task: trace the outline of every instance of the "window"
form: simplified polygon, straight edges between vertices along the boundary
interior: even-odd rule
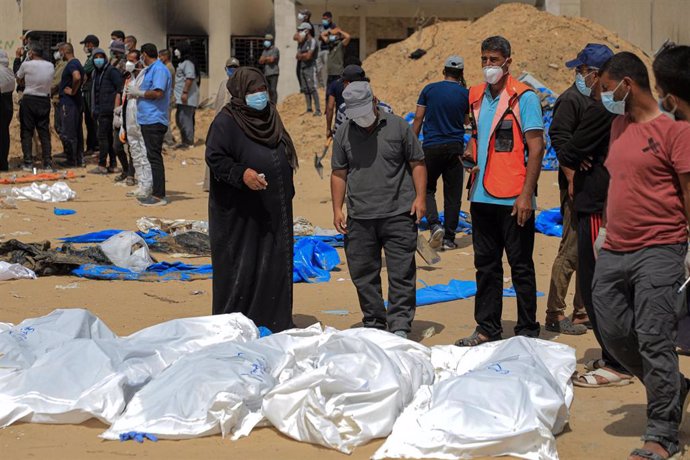
[[[260,68],[258,61],[262,53],[264,37],[262,36],[231,36],[231,50],[232,56],[238,59],[241,66],[248,66]]]
[[[200,76],[208,76],[208,36],[190,35],[168,35],[167,40],[168,48],[171,54],[171,58],[174,66],[177,67],[179,61],[174,55],[174,50],[178,44],[186,40],[190,41],[193,59],[195,60],[198,67],[197,70]]]
[[[67,42],[67,36],[66,32],[50,31],[32,31],[31,36],[34,40],[39,42],[42,46],[44,51],[44,58],[49,58],[52,62],[52,52],[50,48],[56,45],[61,42]],[[25,33],[29,30],[25,30],[24,33]]]

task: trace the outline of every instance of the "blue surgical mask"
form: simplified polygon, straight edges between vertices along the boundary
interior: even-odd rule
[[[590,75],[591,73],[590,71],[590,73],[584,76],[580,74],[576,74],[576,86],[580,93],[587,97],[591,96],[592,88],[587,86],[586,81],[586,77]]]
[[[104,66],[106,61],[105,58],[94,58],[93,62],[95,67],[99,68],[99,69],[103,67]]]
[[[625,115],[625,101],[628,97],[629,91],[625,95],[622,100],[618,101],[614,100],[614,94],[616,90],[620,87],[623,81],[621,81],[613,91],[609,91],[603,92],[601,94],[602,103],[608,111],[614,114],[621,115]]]
[[[329,36],[329,40],[330,42],[334,42],[339,38],[335,35],[331,35]]]
[[[268,99],[268,94],[265,90],[260,92],[254,93],[246,95],[245,98],[246,104],[250,107],[258,111],[261,111],[265,109],[268,103],[269,97]]]
[[[326,19],[322,19],[322,24],[324,27],[328,27],[330,24],[330,20]]]
[[[272,44],[270,40],[265,40],[263,43],[264,47],[266,48],[270,48]]]
[[[230,77],[234,74],[235,70],[235,68],[229,67],[227,68],[226,69],[226,74]]]

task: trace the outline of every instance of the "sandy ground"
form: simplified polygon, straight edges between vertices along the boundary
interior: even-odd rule
[[[124,335],[150,325],[174,318],[209,314],[211,307],[211,281],[151,283],[116,281],[90,281],[69,277],[48,277],[35,280],[0,283],[0,321],[17,323],[26,318],[44,315],[56,308],[87,308],[100,317],[117,333]],[[141,207],[125,196],[126,188],[114,184],[111,178],[89,175],[69,183],[79,195],[75,201],[61,206],[78,210],[76,215],[63,217],[53,216],[52,205],[22,201],[17,210],[0,210],[0,232],[7,240],[15,232],[31,232],[16,238],[29,242],[109,228],[135,229],[136,218],[147,215],[169,218],[206,219],[207,196],[201,190],[203,146],[185,152],[174,152],[166,158],[170,206],[153,210]],[[339,453],[290,440],[270,428],[261,429],[239,442],[231,442],[218,436],[186,441],[162,441],[146,444],[107,442],[96,437],[106,426],[93,420],[80,425],[44,425],[20,423],[0,431],[1,458],[116,458],[135,456],[150,458],[279,458],[290,459],[319,458],[345,458]],[[569,430],[558,437],[558,449],[563,459],[622,458],[637,445],[645,423],[645,394],[641,384],[637,382],[628,387],[615,389],[576,389]],[[361,320],[354,288],[349,280],[347,265],[343,262],[329,283],[295,285],[295,321],[301,328],[317,321],[339,328],[355,327]],[[433,325],[438,333],[422,342],[427,345],[448,344],[473,330],[473,299],[418,308],[412,339],[419,340],[421,331]],[[315,225],[330,226],[331,214],[327,179],[320,180],[311,166],[309,153],[302,151],[303,166],[296,175],[295,215],[308,217]],[[452,278],[473,280],[471,237],[461,236],[459,240],[460,249],[444,254],[442,264],[433,268],[420,265],[417,278],[431,284],[445,282]],[[539,291],[547,292],[551,265],[560,240],[538,234],[536,238],[535,259]],[[579,362],[598,356],[592,333],[575,338],[544,333],[543,337],[556,340],[576,347]],[[558,203],[555,172],[543,172],[540,181],[539,207],[552,207]],[[504,327],[508,336],[512,334],[515,318],[515,299],[505,299]],[[376,441],[355,450],[352,459],[367,459],[382,442]],[[334,316],[323,311],[343,308],[351,312],[346,316]],[[545,315],[545,297],[539,297],[539,319]],[[79,286],[73,289],[56,288],[74,282]],[[684,370],[690,370],[687,358],[681,358]]]

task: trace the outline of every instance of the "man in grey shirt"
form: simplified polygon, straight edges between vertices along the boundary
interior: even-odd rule
[[[194,145],[195,112],[199,102],[199,91],[197,82],[198,70],[195,64],[192,60],[192,52],[191,45],[183,41],[174,52],[176,56],[180,61],[176,70],[174,90],[174,94],[176,105],[176,122],[181,134],[181,142],[176,148],[186,148]]]
[[[265,49],[259,59],[259,64],[263,66],[263,72],[268,84],[269,97],[271,102],[275,104],[277,103],[277,88],[279,73],[279,64],[280,54],[279,50],[275,47],[273,34],[266,34],[263,44]]]
[[[410,331],[416,307],[416,271],[415,256],[417,236],[417,223],[425,214],[426,169],[421,145],[408,124],[400,117],[380,111],[376,105],[368,82],[351,82],[343,92],[348,120],[334,135],[331,186],[335,228],[345,236],[345,251],[351,277],[358,292],[364,327],[383,329],[405,338]],[[389,280],[388,309],[384,306],[381,285],[381,249],[385,252]],[[346,195],[348,216],[346,221],[342,208]]]

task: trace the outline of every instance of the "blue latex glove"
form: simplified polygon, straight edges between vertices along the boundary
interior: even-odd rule
[[[159,441],[155,435],[147,433],[139,432],[131,431],[133,432],[121,433],[119,437],[121,442],[130,440],[134,440],[138,443],[143,443],[145,439],[155,442]]]

